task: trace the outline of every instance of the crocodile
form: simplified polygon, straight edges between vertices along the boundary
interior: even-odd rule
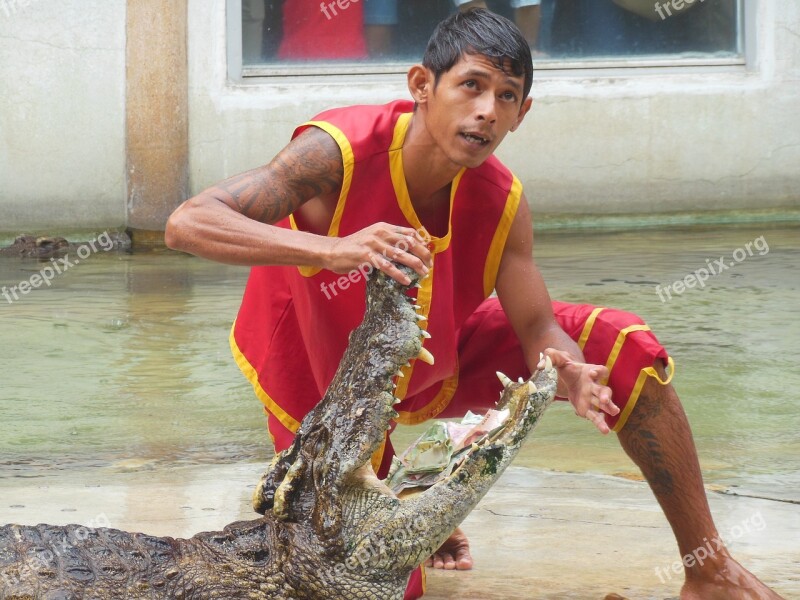
[[[26,234],[18,235],[10,246],[0,247],[0,257],[34,258],[42,261],[64,257],[71,252],[76,252],[83,246],[89,246],[92,252],[96,252],[98,247],[105,252],[112,250],[120,252],[129,251],[131,247],[131,239],[125,232],[105,231],[91,241],[83,242],[70,242],[63,237],[55,236],[37,236]]]
[[[370,460],[397,414],[393,406],[400,401],[393,394],[400,368],[413,359],[433,360],[422,344],[428,335],[413,296],[419,282],[413,270],[402,267],[412,281],[407,287],[378,271],[369,275],[365,319],[350,335],[348,347],[324,397],[303,420],[290,448],[277,454],[255,488],[253,504],[260,518],[235,522],[216,532],[202,532],[186,540],[104,528],[40,525],[34,526],[6,525],[0,528],[0,599],[154,599],[387,600],[402,600],[410,573],[437,549],[477,504],[508,465],[555,395],[556,373],[548,359],[543,360],[531,378],[514,382],[499,373],[503,387],[497,408],[509,411],[505,422],[464,449],[458,464],[431,487],[394,493],[373,471]]]
[[[30,235],[18,235],[10,246],[4,248],[0,248],[0,256],[15,256],[25,258],[29,258],[48,259],[63,256],[69,252],[70,243],[64,237],[46,237],[42,236],[38,237]]]

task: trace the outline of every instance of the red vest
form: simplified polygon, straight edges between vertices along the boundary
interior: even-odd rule
[[[240,310],[230,337],[235,358],[267,409],[293,432],[306,413],[319,401],[334,375],[347,344],[349,332],[361,322],[365,308],[365,280],[359,271],[351,272],[349,277],[318,269],[276,266],[253,267]],[[467,318],[494,289],[497,271],[510,227],[516,213],[522,191],[520,182],[493,156],[476,169],[463,169],[452,183],[449,232],[443,238],[432,237],[433,265],[417,296],[431,338],[423,341],[435,358],[435,366],[414,360],[397,381],[399,423],[417,423],[436,416],[450,401],[458,381],[457,347],[458,331]],[[327,131],[339,144],[344,162],[343,185],[328,236],[345,236],[380,221],[423,230],[411,204],[402,167],[402,145],[412,116],[413,102],[398,101],[382,106],[357,106],[327,111],[295,130],[295,136],[311,125]],[[292,217],[277,225],[298,228]]]

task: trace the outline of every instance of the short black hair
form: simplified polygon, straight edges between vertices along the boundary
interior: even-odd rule
[[[527,97],[531,89],[533,72],[531,51],[527,41],[516,25],[508,19],[483,8],[475,8],[463,12],[458,11],[437,25],[429,41],[423,57],[423,65],[434,73],[436,85],[441,76],[455,66],[464,54],[480,54],[496,60],[497,67],[505,72],[507,65],[514,76],[524,75],[524,91],[523,100]]]

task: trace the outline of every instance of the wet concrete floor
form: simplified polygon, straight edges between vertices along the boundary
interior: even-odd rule
[[[681,586],[680,566],[671,531],[646,484],[609,476],[566,473],[511,467],[462,525],[471,539],[476,565],[471,572],[428,572],[428,600],[601,599],[612,593],[634,600],[675,598]],[[95,481],[49,487],[46,480],[5,480],[0,483],[0,511],[3,523],[97,524],[158,535],[189,536],[201,530],[219,529],[233,520],[254,518],[248,500],[263,466],[251,463],[188,467],[163,473],[148,463],[124,462],[102,471]],[[797,504],[709,492],[710,502],[722,537],[740,561],[788,599],[800,597],[800,508]]]

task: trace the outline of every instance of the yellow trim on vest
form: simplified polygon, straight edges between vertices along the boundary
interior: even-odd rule
[[[580,349],[583,350],[588,339],[597,317],[605,308],[603,307],[599,307],[594,309],[587,320],[585,324],[578,342]]]
[[[382,442],[380,446],[373,454],[371,458],[371,465],[376,475],[379,471],[383,460],[383,458],[386,448],[388,432],[384,434]]]
[[[389,151],[389,160],[390,174],[398,205],[409,224],[420,232],[426,231],[413,207],[405,178],[402,150],[406,135],[414,113],[404,113],[398,117]],[[449,246],[452,233],[452,215],[456,193],[462,177],[466,170],[462,168],[452,181],[449,202],[448,231],[444,237],[429,236],[432,263],[428,276],[420,282],[421,286],[417,294],[417,304],[422,307],[419,312],[427,318],[429,316],[432,297],[436,254],[445,251]],[[400,411],[396,421],[402,424],[417,424],[436,416],[448,405],[454,394],[458,384],[458,367],[456,373],[442,382],[442,386],[436,396],[425,406],[413,412]],[[402,368],[403,378],[396,378],[397,387],[395,391],[396,397],[402,399],[406,397],[416,360],[411,366]]]
[[[395,420],[399,423],[405,425],[415,425],[437,417],[449,404],[453,397],[457,388],[459,379],[459,371],[457,367],[455,374],[443,381],[440,390],[432,400],[423,407],[413,412],[407,411],[399,411],[398,416]]]
[[[272,414],[292,433],[296,433],[300,426],[300,422],[295,419],[280,407],[265,391],[262,387],[258,379],[258,374],[256,370],[240,350],[234,336],[235,321],[230,331],[229,341],[231,350],[236,363],[244,375],[252,385],[256,395],[266,408]]]
[[[338,145],[342,154],[343,166],[343,182],[333,217],[327,233],[328,238],[338,236],[340,223],[352,182],[354,163],[354,154],[350,142],[342,131],[330,123],[323,121],[308,121],[300,127],[312,126],[322,129],[334,138]],[[321,271],[321,267],[299,266],[298,269],[301,275],[308,277],[315,275]],[[299,229],[292,213],[289,217],[291,228],[297,231]]]
[[[645,324],[636,324],[620,330],[616,339],[613,347],[609,355],[605,366],[608,369],[609,377],[619,355],[629,332],[630,333],[637,331],[650,331],[650,327]],[[608,378],[607,377],[600,381],[603,385],[607,384]]]
[[[412,205],[403,167],[402,149],[413,113],[405,113],[400,115],[396,123],[392,142],[389,149],[389,162],[391,179],[399,207],[409,224],[419,232],[426,231]],[[447,234],[443,237],[429,236],[433,252],[442,252],[448,248],[451,238],[451,223],[455,195],[462,176],[466,169],[462,168],[455,177],[451,184],[450,201]]]
[[[427,276],[420,281],[420,288],[418,289],[416,303],[421,307],[417,312],[427,319],[420,322],[420,326],[424,328],[428,328],[428,323],[427,318],[429,317],[432,295],[432,290],[434,278],[435,264],[435,253],[431,254],[431,266]],[[395,382],[397,385],[394,394],[397,398],[404,399],[407,394],[410,381],[416,360],[412,359],[411,366],[407,366],[400,367],[404,377],[396,377]],[[423,347],[426,340],[423,338],[422,343]]]
[[[621,413],[617,422],[613,428],[613,431],[618,432],[624,427],[638,400],[642,389],[648,377],[653,377],[662,385],[667,385],[672,379],[675,373],[675,366],[672,357],[668,357],[668,367],[669,373],[666,380],[662,380],[656,370],[651,366],[646,367],[641,370],[634,387],[624,408]]]
[[[513,222],[518,210],[522,192],[522,183],[514,176],[504,209],[492,240],[485,265],[483,282],[484,286],[484,297],[488,297],[494,289],[500,264],[508,235]]]

